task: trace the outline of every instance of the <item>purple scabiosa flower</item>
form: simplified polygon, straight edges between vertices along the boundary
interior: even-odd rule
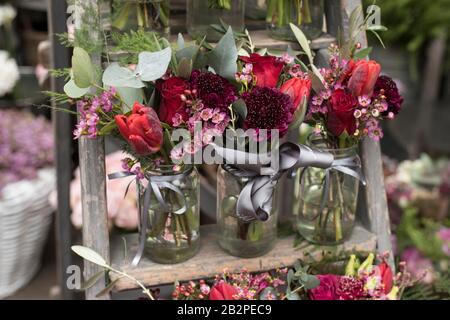
[[[339,300],[357,300],[361,299],[364,295],[364,284],[362,280],[354,277],[344,276],[339,278],[338,285],[336,291]]]
[[[396,115],[401,109],[401,107],[403,102],[403,98],[400,94],[396,84],[394,80],[388,76],[382,75],[377,79],[374,90],[374,97],[384,96],[388,106],[387,110],[383,114],[383,116],[387,116],[390,111]]]
[[[197,90],[197,97],[202,100],[205,107],[212,108],[219,108],[226,111],[232,103],[237,100],[237,92],[235,87],[231,83],[221,76],[208,72],[203,72],[199,70],[193,70],[190,81],[192,89]]]
[[[242,98],[246,104],[248,112],[244,124],[244,129],[279,129],[281,138],[286,133],[293,117],[291,110],[294,110],[292,102],[289,96],[279,91],[279,90],[266,87],[255,87],[251,92],[242,94]]]

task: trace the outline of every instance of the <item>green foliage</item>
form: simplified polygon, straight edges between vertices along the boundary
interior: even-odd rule
[[[408,247],[414,246],[425,255],[435,261],[445,258],[445,256],[442,251],[442,244],[440,239],[435,235],[441,225],[429,218],[419,218],[418,211],[416,208],[407,208],[404,212],[400,223],[397,229],[397,240],[399,252],[401,252]]]
[[[427,284],[419,282],[412,286],[408,288],[406,288],[402,296],[402,300],[450,300],[450,275],[448,273],[439,277],[431,284]]]
[[[128,33],[115,32],[111,33],[111,37],[112,41],[115,45],[111,50],[112,53],[120,53],[127,52],[124,56],[119,58],[119,62],[122,64],[138,64],[138,56],[140,52],[147,51],[151,52],[158,51],[160,47],[164,47],[164,42],[158,34],[154,32],[148,32],[141,30],[136,31],[131,31]]]
[[[388,28],[389,32],[383,33],[382,37],[389,45],[398,45],[406,48],[412,55],[413,75],[417,76],[417,66],[418,58],[420,54],[429,41],[441,35],[446,34],[447,38],[447,47],[450,47],[450,37],[448,37],[448,31],[450,28],[450,0],[435,0],[431,1],[415,0],[378,0],[376,4],[381,7],[381,18],[383,22]],[[371,5],[374,0],[364,0],[365,5]],[[450,56],[447,59],[447,71],[450,66]]]
[[[235,81],[235,75],[237,71],[237,63],[238,53],[232,29],[230,27],[225,35],[221,39],[217,45],[213,50],[209,52],[207,57],[208,63],[214,70],[217,74],[231,81]]]

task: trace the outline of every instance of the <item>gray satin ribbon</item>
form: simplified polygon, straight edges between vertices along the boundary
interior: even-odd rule
[[[260,175],[261,170],[264,166],[261,161],[258,161],[258,155],[246,153],[242,151],[224,148],[214,145],[216,153],[225,161],[224,169],[236,177],[247,179],[244,186],[239,195],[236,207],[236,214],[238,218],[245,222],[250,222],[256,220],[265,221],[269,219],[272,208],[274,190],[278,181],[284,173],[288,173],[292,174],[296,169],[301,168],[314,167],[326,170],[325,186],[326,192],[324,193],[326,197],[329,187],[329,178],[331,170],[336,170],[352,176],[359,180],[365,185],[365,181],[361,172],[361,165],[358,156],[339,159],[334,159],[333,154],[317,149],[313,149],[308,146],[287,142],[280,145],[279,156],[279,169],[268,175]],[[265,154],[260,159],[266,159],[270,158],[270,154]],[[249,164],[249,159],[253,160],[253,164]]]
[[[139,264],[144,252],[148,225],[148,215],[152,193],[165,212],[170,212],[170,207],[167,203],[162,194],[160,189],[169,189],[181,196],[183,202],[183,206],[177,210],[172,212],[179,215],[184,214],[187,210],[187,204],[183,192],[178,187],[173,184],[173,182],[187,177],[192,171],[193,167],[189,168],[191,169],[186,170],[181,173],[172,175],[154,175],[146,174],[145,177],[149,183],[145,188],[140,181],[136,180],[139,195],[141,195],[142,188],[144,188],[143,192],[144,198],[144,207],[141,209],[141,203],[138,198],[139,228],[139,241],[137,253],[133,259],[131,265],[135,267]],[[135,176],[135,174],[130,172],[122,171],[123,172],[118,172],[108,175],[108,178],[112,180],[131,176]]]

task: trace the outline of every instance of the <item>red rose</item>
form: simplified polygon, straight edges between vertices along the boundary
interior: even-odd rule
[[[185,121],[187,119],[187,115],[185,109],[185,103],[182,101],[181,96],[188,87],[188,83],[185,79],[178,77],[172,77],[164,81],[159,82],[157,86],[159,91],[161,95],[161,100],[159,110],[159,118],[164,122],[170,125],[174,125],[172,120],[175,114],[178,113],[182,115]]]
[[[345,130],[349,134],[353,134],[356,129],[356,120],[353,115],[355,106],[357,102],[355,98],[352,94],[346,92],[342,89],[338,89],[333,92],[331,98],[331,102],[328,107],[327,128],[331,133],[337,137],[341,135]]]
[[[216,285],[211,289],[209,299],[212,300],[236,300],[237,290],[234,286],[231,285],[224,282],[222,282]]]
[[[384,293],[387,294],[392,290],[393,284],[393,274],[392,270],[389,266],[384,260],[382,263],[377,266],[377,268],[381,278],[381,281],[384,287]]]
[[[313,289],[309,290],[309,298],[312,300],[337,300],[338,296],[336,292],[338,287],[340,276],[336,275],[329,274],[327,275],[318,275],[317,277],[320,281],[319,286]]]
[[[379,76],[381,70],[381,66],[376,62],[372,60],[368,61],[364,60],[360,60],[355,64],[353,69],[348,83],[348,87],[352,93],[356,96],[367,95],[370,97],[372,95],[375,84]]]
[[[120,115],[115,116],[115,121],[121,134],[124,138],[131,146],[136,153],[143,156],[154,153],[160,150],[163,142],[163,131],[160,122],[156,113],[152,108],[143,106],[136,102],[133,107],[132,113],[128,116]]]
[[[274,56],[262,56],[256,53],[252,53],[249,57],[241,56],[240,59],[246,63],[249,63],[253,65],[253,73],[256,77],[256,85],[260,87],[268,87],[272,88],[276,87],[282,70],[284,66],[283,62]]]
[[[293,102],[294,110],[291,111],[294,113],[297,109],[301,107],[301,104],[304,98],[308,100],[311,88],[311,81],[308,79],[292,78],[284,83],[281,87],[280,91],[290,96]]]

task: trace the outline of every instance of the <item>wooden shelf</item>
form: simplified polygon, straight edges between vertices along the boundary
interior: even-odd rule
[[[218,245],[216,239],[216,225],[210,225],[201,227],[201,248],[199,253],[188,261],[174,265],[163,265],[152,262],[144,257],[137,268],[130,267],[131,263],[137,248],[137,234],[130,234],[125,237],[128,248],[126,257],[124,257],[124,243],[121,237],[111,240],[111,258],[113,267],[118,268],[133,276],[148,286],[154,286],[174,283],[176,281],[187,281],[193,279],[209,278],[221,273],[226,268],[232,272],[238,272],[244,267],[251,272],[271,270],[281,267],[292,266],[296,260],[301,259],[308,253],[316,259],[320,259],[323,251],[342,252],[371,252],[376,250],[376,236],[360,226],[356,226],[350,239],[340,246],[334,247],[329,247],[309,245],[300,245],[301,250],[293,247],[294,236],[279,239],[274,249],[262,257],[252,258],[238,258],[225,253]],[[116,283],[116,290],[120,291],[138,288],[132,281],[122,278]],[[116,279],[116,275],[111,275],[112,280]]]

